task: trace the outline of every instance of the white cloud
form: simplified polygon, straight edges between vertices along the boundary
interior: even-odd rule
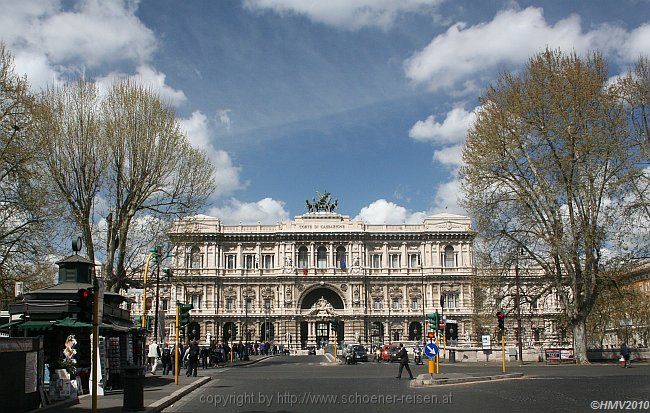
[[[77,3],[71,11],[61,11],[47,17],[40,22],[39,47],[55,62],[63,61],[71,59],[79,59],[89,66],[97,66],[103,63],[124,59],[131,60],[141,63],[149,59],[155,47],[156,42],[153,32],[144,25],[135,14],[137,7],[137,2],[131,1],[114,1],[87,0]]]
[[[383,199],[380,199],[373,202],[367,206],[362,208],[358,215],[353,219],[360,220],[373,224],[400,224],[404,222],[409,223],[421,223],[426,216],[426,212],[412,212],[403,207]]]
[[[463,214],[468,214],[465,210],[458,205],[461,186],[459,179],[456,177],[450,181],[442,183],[437,187],[435,196],[434,197],[433,213],[444,212]]]
[[[423,121],[417,121],[412,127],[409,132],[409,136],[415,140],[424,141],[429,141],[442,144],[459,143],[464,141],[468,129],[476,117],[475,111],[467,112],[463,107],[457,107],[448,112],[442,123],[437,122],[432,114]]]
[[[354,30],[365,27],[378,27],[386,29],[391,27],[399,15],[403,13],[426,12],[432,15],[441,0],[403,0],[399,1],[389,0],[338,0],[316,1],[292,0],[245,0],[244,6],[251,10],[271,10],[279,14],[293,13],[306,16],[314,22],[322,23],[340,28]]]
[[[128,75],[124,73],[120,73],[112,72],[107,75],[96,80],[98,84],[101,93],[108,90],[113,82],[119,79],[130,77],[138,83],[151,89],[160,95],[163,100],[174,106],[178,106],[187,100],[186,96],[182,90],[176,90],[165,83],[166,77],[164,73],[158,71],[149,65],[139,65],[134,75]]]
[[[227,204],[222,207],[211,208],[207,214],[216,217],[226,224],[237,224],[240,222],[244,224],[255,224],[259,222],[263,224],[274,224],[279,221],[287,220],[289,215],[284,208],[284,202],[269,198],[265,198],[255,202],[246,203],[233,198],[229,200]]]
[[[650,50],[650,23],[645,24],[640,26],[631,32],[629,38],[625,43],[621,45],[623,57],[630,61],[634,61],[638,59],[641,54],[647,56]]]
[[[66,72],[81,72],[86,68],[101,68],[129,61],[138,67],[138,76],[161,92],[163,96],[175,104],[186,99],[183,92],[176,91],[164,84],[165,75],[147,66],[157,45],[155,35],[135,14],[138,4],[136,0],[119,0],[106,2],[98,0],[81,0],[71,3],[71,7],[64,7],[61,1],[21,0],[4,7],[0,16],[0,37],[15,56],[15,66],[18,73],[27,74],[32,89],[36,91],[59,81]],[[106,75],[106,80],[117,75]]]
[[[433,160],[438,162],[444,165],[452,167],[459,167],[463,164],[462,157],[463,144],[459,144],[454,146],[448,147],[434,151]]]
[[[216,113],[216,120],[228,130],[230,130],[231,122],[230,114],[231,110],[232,109],[219,109]]]
[[[217,185],[213,196],[217,197],[227,195],[237,190],[243,189],[249,184],[246,182],[241,182],[240,175],[241,167],[234,166],[232,161],[228,153],[222,150],[216,149],[211,142],[212,134],[208,119],[201,111],[195,111],[188,119],[179,119],[180,127],[187,135],[192,145],[205,151],[215,168],[215,173],[214,178]]]
[[[437,36],[423,49],[405,61],[405,70],[407,77],[416,83],[425,83],[433,90],[452,87],[482,73],[496,69],[503,65],[515,65],[524,63],[533,54],[547,47],[583,53],[597,48],[606,55],[610,54],[631,60],[633,54],[648,50],[648,25],[642,26],[630,33],[621,28],[610,25],[602,25],[590,31],[583,32],[579,16],[572,15],[551,25],[545,21],[542,8],[530,7],[520,11],[510,10],[499,12],[492,21],[468,27],[465,23],[455,23],[444,33]]]

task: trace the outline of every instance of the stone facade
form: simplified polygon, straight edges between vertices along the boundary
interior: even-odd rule
[[[311,212],[274,225],[224,225],[216,218],[200,216],[177,223],[169,235],[173,244],[172,283],[162,282],[160,296],[164,303],[166,332],[173,334],[175,302],[193,303],[192,320],[199,323],[202,340],[269,341],[292,348],[321,345],[336,339],[348,342],[381,343],[417,340],[428,331],[425,313],[441,310],[440,303],[442,298],[449,332],[461,345],[472,336],[471,318],[473,313],[472,281],[474,270],[472,249],[474,234],[469,217],[445,213],[429,216],[420,224],[374,225],[352,220],[347,216],[314,208]],[[229,336],[235,324],[237,332],[236,337]],[[338,328],[332,328],[331,320],[338,320]]]

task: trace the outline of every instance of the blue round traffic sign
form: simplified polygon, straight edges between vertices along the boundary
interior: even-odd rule
[[[429,343],[425,346],[424,351],[425,355],[429,358],[435,358],[436,355],[439,354],[439,350],[438,346],[434,343]]]

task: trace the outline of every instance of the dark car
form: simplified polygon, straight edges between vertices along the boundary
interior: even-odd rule
[[[365,347],[361,345],[354,345],[352,350],[356,353],[356,357],[358,361],[368,361],[368,353]]]

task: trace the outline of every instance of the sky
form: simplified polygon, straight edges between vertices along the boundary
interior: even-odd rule
[[[650,52],[650,0],[521,1],[383,0],[208,0],[76,1],[0,0],[0,38],[14,55],[16,71],[26,75],[34,92],[56,83],[74,80],[82,74],[104,86],[116,78],[132,77],[156,90],[176,111],[180,123],[193,145],[206,151],[215,166],[216,190],[202,213],[220,218],[224,223],[275,223],[305,213],[305,200],[328,190],[338,202],[338,212],[371,223],[416,223],[434,212],[465,213],[458,205],[462,145],[482,91],[504,71],[518,72],[532,55],[548,47],[582,55],[598,49],[608,60],[611,77],[623,73],[639,56]]]

